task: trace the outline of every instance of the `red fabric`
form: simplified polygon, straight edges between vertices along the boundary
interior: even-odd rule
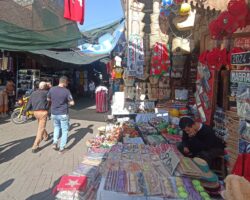
[[[81,24],[83,24],[84,20],[85,1],[86,0],[64,0],[64,18],[74,21],[79,22]]]
[[[66,176],[62,176],[59,183],[54,190],[54,193],[60,191],[84,191],[86,189],[87,183],[87,177],[85,176],[70,176],[64,175]]]
[[[227,11],[222,12],[218,17],[217,20],[218,26],[222,28],[222,30],[223,30],[230,34],[234,33],[237,29],[238,28],[238,24],[235,17],[234,17]]]
[[[240,154],[237,159],[236,162],[232,171],[232,173],[237,175],[242,176],[248,180],[249,182],[250,180],[250,155],[249,153],[247,154]]]
[[[154,46],[153,49],[153,55],[151,61],[151,65],[150,74],[153,75],[160,75],[167,72],[168,69],[170,64],[169,56],[167,46],[165,44],[157,42]]]
[[[221,50],[217,48],[214,48],[212,51],[208,52],[206,58],[207,58],[207,62],[208,66],[213,67],[211,66],[215,66],[217,70],[221,70],[220,69],[222,65],[226,65],[228,64],[228,60],[227,53],[226,49],[223,49]]]
[[[174,0],[175,5],[176,4],[180,4],[183,3],[184,0]]]
[[[222,27],[219,26],[218,20],[214,20],[209,23],[209,28],[210,34],[213,40],[214,39],[222,39],[223,37],[223,31]]]
[[[108,97],[106,91],[102,90],[97,92],[96,93],[96,112],[103,113],[108,111]]]
[[[205,65],[207,64],[207,56],[209,52],[210,51],[205,51],[201,54],[200,54],[199,58],[199,62]]]
[[[248,7],[245,1],[246,0],[231,0],[228,4],[228,12],[234,17],[238,19],[236,20],[245,20],[246,17],[248,13]]]

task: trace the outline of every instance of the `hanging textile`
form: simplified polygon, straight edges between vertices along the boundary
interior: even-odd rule
[[[81,24],[83,24],[84,20],[84,14],[85,4],[85,0],[64,0],[64,18],[74,21],[79,22]]]
[[[140,77],[143,75],[144,71],[143,66],[144,68],[144,53],[143,40],[141,36],[140,35],[140,23],[139,19],[133,19],[131,23],[131,35],[129,36],[127,52],[127,59],[128,75],[131,76],[135,76]],[[136,29],[138,30],[137,34],[135,30]],[[139,6],[137,1],[137,5],[139,8]],[[133,17],[133,12],[132,14],[132,19]]]
[[[161,75],[166,73],[167,72],[170,65],[170,61],[169,56],[167,45],[159,42],[158,42],[154,45],[153,50],[153,55],[151,60],[151,64],[150,75]]]

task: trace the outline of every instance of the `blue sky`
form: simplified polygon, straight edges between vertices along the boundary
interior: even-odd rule
[[[86,7],[85,10],[85,20],[83,25],[79,27],[81,31],[88,30],[99,27],[103,26],[123,17],[123,12],[120,0],[85,0]]]

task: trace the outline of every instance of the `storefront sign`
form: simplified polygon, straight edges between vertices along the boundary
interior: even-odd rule
[[[175,152],[170,149],[164,153],[161,154],[160,157],[163,163],[163,164],[167,169],[172,176],[176,168],[180,161],[178,156],[177,156]]]
[[[250,52],[245,52],[243,53],[238,53],[232,54],[231,59],[231,64],[234,65],[249,65],[250,63]]]
[[[237,70],[232,70],[231,73],[230,81],[234,83],[243,83],[250,84],[250,69],[249,71]]]
[[[239,37],[241,38],[236,38],[234,41],[234,47],[237,47],[242,48],[248,50],[250,50],[250,38],[248,37]]]

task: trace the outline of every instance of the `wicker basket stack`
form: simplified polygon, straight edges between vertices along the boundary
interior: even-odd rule
[[[239,117],[238,117],[236,112],[228,111],[226,111],[226,126],[228,129],[228,137],[226,141],[227,145],[227,149],[229,154],[230,159],[229,162],[229,173],[230,173],[235,163],[238,156],[239,150],[239,131]]]

